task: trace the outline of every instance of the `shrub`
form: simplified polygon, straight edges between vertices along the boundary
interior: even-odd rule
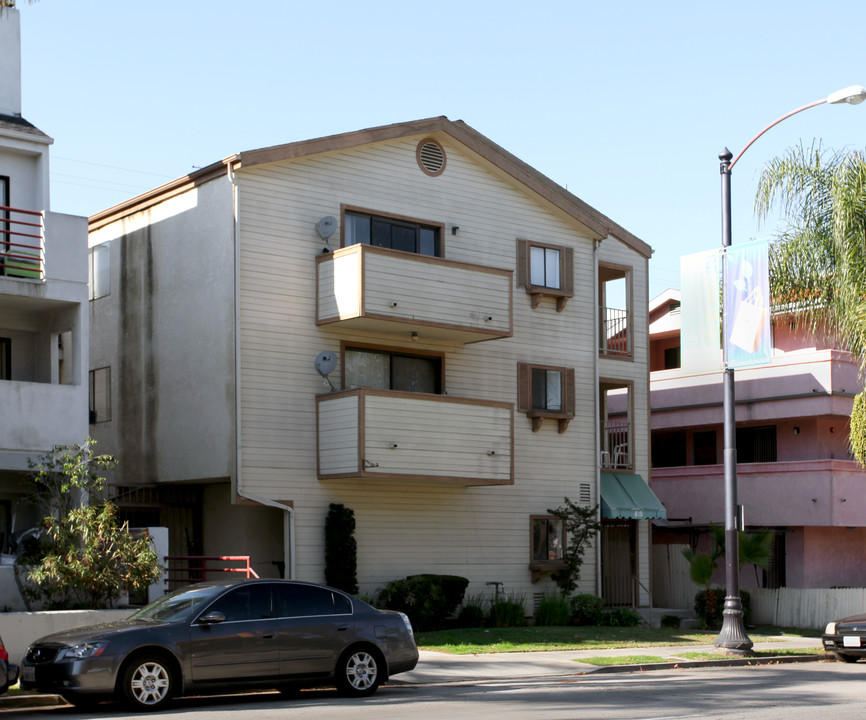
[[[347,508],[340,504],[331,503],[325,523],[325,584],[355,595],[359,590],[357,580],[357,543],[354,536],[356,524],[353,510]]]
[[[603,611],[600,624],[604,626],[617,627],[634,627],[640,624],[642,619],[640,615],[631,608],[621,607],[616,607]]]
[[[722,588],[712,588],[714,604],[707,608],[707,593],[703,590],[696,593],[694,608],[696,614],[707,628],[720,628],[723,621],[723,613],[726,590]],[[741,589],[740,594],[744,615],[744,624],[749,624],[751,616],[750,594],[746,591]]]
[[[571,598],[571,609],[572,623],[579,626],[593,626],[599,624],[603,610],[603,601],[600,597],[589,594],[580,594]]]
[[[478,604],[464,604],[459,610],[456,621],[457,626],[463,628],[478,628],[483,626],[485,617],[483,607]]]
[[[663,615],[660,621],[660,626],[665,628],[678,629],[681,627],[681,617],[674,615]]]
[[[505,600],[491,603],[489,617],[490,626],[498,628],[517,627],[525,625],[524,608],[523,603],[512,600]]]
[[[454,576],[417,575],[389,582],[377,594],[376,605],[382,608],[403,611],[410,619],[414,628],[419,631],[435,630],[443,627],[446,618],[453,614],[462,599],[468,580]],[[456,588],[461,585],[462,589],[458,598]]]
[[[549,595],[545,594],[538,606],[535,613],[535,624],[538,626],[563,626],[568,624],[571,616],[571,609],[569,601],[565,598],[559,595]]]

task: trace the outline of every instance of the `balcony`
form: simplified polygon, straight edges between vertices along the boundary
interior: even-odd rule
[[[600,317],[600,342],[599,351],[601,356],[618,357],[632,357],[632,351],[630,324],[630,314],[626,309],[599,307]]]
[[[512,336],[512,271],[471,264],[366,245],[354,245],[317,257],[317,325],[332,325],[341,328],[406,336],[415,333],[425,339],[469,343]]]
[[[601,454],[600,465],[603,470],[624,470],[632,467],[629,425],[626,420],[602,422],[601,435]]]
[[[508,403],[416,393],[357,388],[317,396],[318,479],[382,479],[468,486],[513,484],[513,405]]]
[[[0,276],[13,278],[41,280],[44,276],[44,225],[42,212],[19,209],[0,205]]]
[[[762,463],[742,463],[737,465],[738,501],[743,505],[747,524],[751,527],[813,526],[866,527],[866,495],[862,492],[863,472],[855,461],[838,459],[809,460]],[[653,468],[652,473],[652,488],[665,506],[669,517],[690,517],[695,525],[724,524],[724,466],[714,465]]]

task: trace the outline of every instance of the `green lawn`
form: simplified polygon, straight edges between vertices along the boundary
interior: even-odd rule
[[[459,654],[471,654],[505,652],[520,652],[665,646],[676,645],[711,645],[718,635],[718,631],[684,631],[667,628],[634,627],[630,628],[571,626],[548,627],[492,628],[466,628],[417,633],[416,640],[420,649]],[[765,639],[781,640],[820,636],[820,631],[801,630],[761,627],[748,631],[752,640]]]

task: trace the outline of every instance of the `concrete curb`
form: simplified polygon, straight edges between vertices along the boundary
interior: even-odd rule
[[[732,657],[716,660],[707,660],[683,661],[629,665],[597,666],[591,673],[607,673],[640,672],[654,670],[677,669],[683,669],[699,667],[720,667],[772,665],[835,660],[834,656],[829,654],[809,654],[807,655],[790,655],[767,657]]]

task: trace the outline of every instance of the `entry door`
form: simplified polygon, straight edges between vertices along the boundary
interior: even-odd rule
[[[192,676],[194,682],[207,682],[230,681],[236,679],[263,679],[277,676],[279,669],[279,652],[277,622],[272,609],[271,584],[253,584],[240,587],[223,596],[205,610],[204,614],[219,612],[225,615],[225,622],[203,625],[195,623],[190,628]]]
[[[629,520],[615,523],[604,523],[602,527],[601,540],[602,562],[602,593],[606,606],[632,606],[634,602],[634,585],[635,565],[634,561],[635,521]]]

